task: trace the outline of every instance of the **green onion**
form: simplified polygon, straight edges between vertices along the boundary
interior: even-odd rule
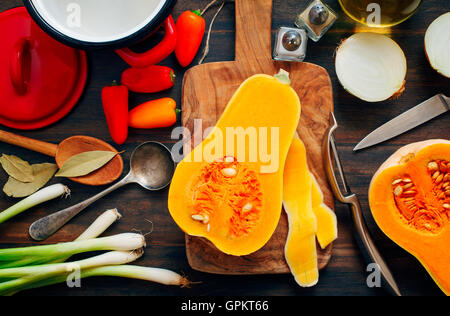
[[[15,216],[35,206],[62,196],[69,195],[70,191],[67,187],[61,184],[56,184],[51,186],[50,186],[43,189],[26,198],[4,211],[0,213],[0,224],[5,222]]]
[[[64,276],[77,270],[87,269],[95,267],[100,267],[106,265],[121,265],[135,261],[143,255],[143,249],[138,249],[131,252],[129,251],[113,251],[94,257],[70,263],[53,264],[20,268],[6,269],[0,269],[0,278],[6,277],[17,279],[1,283],[0,284],[0,295],[5,295],[11,292],[16,292],[24,289],[25,285],[30,285],[44,280],[49,279],[62,275]]]
[[[128,251],[113,251],[91,258],[70,263],[62,263],[42,265],[7,269],[0,269],[0,278],[17,278],[31,275],[63,273],[65,272],[84,269],[106,265],[116,265],[129,263],[135,261],[143,255],[143,250],[139,249],[140,250]]]
[[[81,273],[81,276],[84,278],[96,276],[108,276],[129,278],[136,279],[153,282],[165,285],[169,285],[185,287],[189,286],[190,282],[184,277],[172,271],[164,269],[127,265],[121,266],[106,266],[95,268],[89,269]]]
[[[95,220],[95,222],[82,234],[74,241],[79,241],[92,239],[96,238],[106,231],[114,222],[118,220],[122,217],[116,208],[105,212]],[[63,256],[48,257],[50,256],[38,257],[26,258],[21,260],[9,262],[4,263],[0,262],[0,269],[19,267],[34,265],[39,265],[49,263],[60,263],[68,260],[71,257],[67,255]]]
[[[111,209],[113,210],[108,210],[101,215],[78,237],[75,241],[80,241],[94,239],[98,237],[106,231],[111,225],[122,217],[122,216],[117,209]],[[68,260],[71,256],[65,256],[61,257],[46,261],[46,262],[57,263],[63,262]]]
[[[153,268],[130,265],[112,265],[82,270],[80,276],[83,279],[91,277],[119,277],[154,282],[160,284],[174,286],[187,287],[192,284],[188,279],[174,272],[165,269]],[[12,295],[20,291],[37,288],[67,282],[68,274],[46,278],[36,276],[33,278],[22,278],[8,284],[8,289],[0,284],[0,295]]]
[[[79,236],[76,240],[77,241],[87,240],[96,238],[105,232],[111,225],[122,217],[120,213],[119,213],[117,209],[113,209],[107,211],[97,218],[94,222],[84,233]]]
[[[88,240],[71,242],[52,245],[26,247],[22,248],[6,249],[0,250],[0,262],[15,261],[26,258],[47,257],[53,258],[58,257],[71,256],[79,253],[83,253],[93,251],[105,251],[109,250],[122,251],[129,251],[145,247],[145,237],[139,234],[131,233],[126,233],[113,236]]]
[[[0,295],[13,295],[21,291],[61,283],[67,282],[75,271],[79,271],[78,277],[83,278],[102,276],[110,276],[137,279],[154,282],[166,285],[173,285],[185,287],[191,284],[186,278],[174,272],[163,269],[134,266],[125,264],[135,261],[143,255],[143,247],[145,247],[145,237],[138,234],[130,233],[102,238],[96,238],[101,234],[113,223],[121,217],[117,210],[109,210],[103,214],[82,234],[73,242],[53,245],[39,246],[0,250]],[[61,263],[74,254],[103,250],[114,250],[107,253],[91,258],[69,263]]]

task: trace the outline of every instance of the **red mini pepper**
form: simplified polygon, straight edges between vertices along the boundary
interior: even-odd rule
[[[130,68],[126,70],[122,73],[122,77],[121,81],[123,85],[127,86],[129,90],[138,93],[154,93],[162,91],[169,89],[173,87],[175,82],[175,76],[174,72],[171,68],[163,66],[154,65],[144,68]]]
[[[162,61],[170,55],[175,49],[177,41],[177,34],[176,30],[175,23],[172,16],[169,16],[165,21],[163,25],[165,30],[165,36],[163,40],[156,46],[152,49],[145,53],[138,53],[134,52],[128,48],[120,49],[116,51],[120,57],[132,67],[145,67],[156,64]]]
[[[133,128],[142,129],[162,128],[169,127],[173,125],[177,122],[177,114],[181,111],[176,108],[176,103],[173,99],[169,98],[163,98],[161,99],[155,100],[144,103],[131,110],[129,114],[129,126]]]
[[[203,39],[205,32],[206,24],[204,19],[199,11],[186,11],[178,18],[176,26],[178,35],[177,45],[175,51],[176,56],[181,66],[186,67],[191,64],[197,54]]]
[[[126,86],[120,85],[119,86],[115,81],[112,86],[105,87],[102,91],[102,99],[103,107],[106,118],[112,139],[119,145],[123,144],[126,140],[128,136],[128,90]]]

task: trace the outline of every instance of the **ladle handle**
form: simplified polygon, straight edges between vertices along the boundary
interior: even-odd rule
[[[51,157],[55,157],[58,149],[58,146],[54,144],[48,143],[42,141],[36,140],[21,136],[15,134],[0,130],[0,141],[9,144],[17,146],[37,152],[38,152]]]
[[[34,222],[29,229],[29,233],[32,238],[37,241],[42,241],[53,235],[55,233],[82,211],[95,202],[100,199],[119,188],[127,184],[131,183],[131,174],[125,178],[102,192],[78,204],[68,208],[52,214]]]

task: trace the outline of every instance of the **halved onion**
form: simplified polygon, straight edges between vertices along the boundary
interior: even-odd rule
[[[363,32],[355,34],[341,43],[336,53],[336,70],[338,78],[345,90],[357,97],[365,101],[372,102],[380,102],[400,95],[404,90],[405,81],[407,70],[407,61],[404,53],[397,43],[385,35],[374,33]]]
[[[429,60],[432,67],[445,77],[450,78],[450,11],[449,13],[444,14],[435,20],[429,27],[426,33],[425,38],[425,49]]]

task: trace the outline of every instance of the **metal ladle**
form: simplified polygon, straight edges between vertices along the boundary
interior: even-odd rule
[[[172,179],[175,169],[175,163],[171,154],[168,148],[161,144],[156,142],[148,142],[141,145],[135,149],[131,157],[130,166],[130,173],[123,179],[106,190],[100,193],[95,196],[67,209],[54,213],[35,222],[30,226],[29,233],[32,238],[37,241],[41,241],[46,239],[55,233],[74,217],[93,203],[119,188],[130,183],[136,183],[148,190],[153,191],[158,191],[168,186]]]

